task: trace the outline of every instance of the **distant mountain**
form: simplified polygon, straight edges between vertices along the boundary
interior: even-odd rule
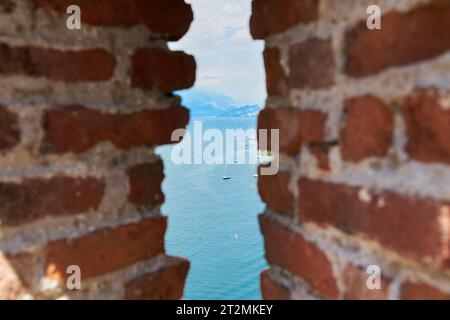
[[[257,105],[245,105],[233,110],[229,110],[218,116],[221,117],[232,118],[247,117],[256,117],[261,110],[261,107]]]
[[[214,117],[228,118],[243,117],[253,117],[257,115],[261,108],[256,105],[237,106],[231,97],[225,96],[208,91],[195,89],[190,90],[178,91],[176,94],[182,98],[182,104],[190,109],[191,118]]]
[[[215,117],[227,111],[238,108],[231,97],[224,96],[211,92],[202,90],[186,90],[177,92],[177,94],[181,96],[183,105],[189,108],[191,112],[191,117]]]

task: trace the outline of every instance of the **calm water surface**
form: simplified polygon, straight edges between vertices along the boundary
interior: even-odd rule
[[[175,165],[170,158],[172,146],[164,146],[157,149],[164,161],[166,177],[163,184],[163,190],[166,196],[166,201],[162,208],[163,213],[169,217],[169,227],[166,236],[167,252],[171,255],[186,257],[192,262],[185,290],[184,299],[260,299],[259,274],[267,265],[263,256],[263,244],[257,220],[257,214],[262,212],[264,208],[257,191],[257,180],[254,176],[257,171],[257,166],[248,164],[214,165]],[[228,128],[238,128],[247,129],[256,127],[256,119],[225,119],[203,120],[203,129],[216,128],[224,132]],[[231,175],[231,180],[221,180],[224,175]],[[192,124],[187,128],[192,132]],[[245,149],[237,152],[247,152]]]

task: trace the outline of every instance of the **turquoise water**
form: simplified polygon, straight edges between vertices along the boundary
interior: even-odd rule
[[[166,201],[162,208],[163,213],[169,217],[169,225],[166,237],[167,254],[185,257],[190,260],[191,266],[186,285],[184,299],[260,299],[259,274],[267,266],[263,256],[263,244],[257,220],[257,214],[263,211],[264,207],[257,192],[256,179],[257,166],[253,164],[207,165],[175,165],[171,160],[170,155],[172,146],[164,146],[157,149],[164,161],[166,178],[163,183],[163,190],[166,196]],[[216,128],[224,132],[228,128],[238,128],[247,129],[256,127],[256,119],[226,119],[204,120],[203,129]],[[221,180],[224,175],[231,175],[231,180]],[[192,133],[192,123],[188,128]]]

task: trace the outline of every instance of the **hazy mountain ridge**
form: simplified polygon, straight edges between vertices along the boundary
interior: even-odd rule
[[[239,107],[236,109],[227,111],[220,115],[218,116],[221,117],[233,118],[238,117],[257,117],[258,113],[260,112],[261,108],[259,105],[247,105]]]
[[[190,109],[191,118],[214,117],[227,118],[256,117],[261,109],[260,105],[248,105],[238,106],[231,97],[226,96],[203,90],[199,90],[190,90],[180,91],[176,93],[182,98],[182,104]]]

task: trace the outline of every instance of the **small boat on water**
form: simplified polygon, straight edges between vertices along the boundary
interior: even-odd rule
[[[255,173],[254,178],[258,178],[258,174],[256,174]]]
[[[229,180],[232,178],[230,177],[232,176],[228,175],[227,164],[225,164],[225,174],[222,178],[222,180]]]

